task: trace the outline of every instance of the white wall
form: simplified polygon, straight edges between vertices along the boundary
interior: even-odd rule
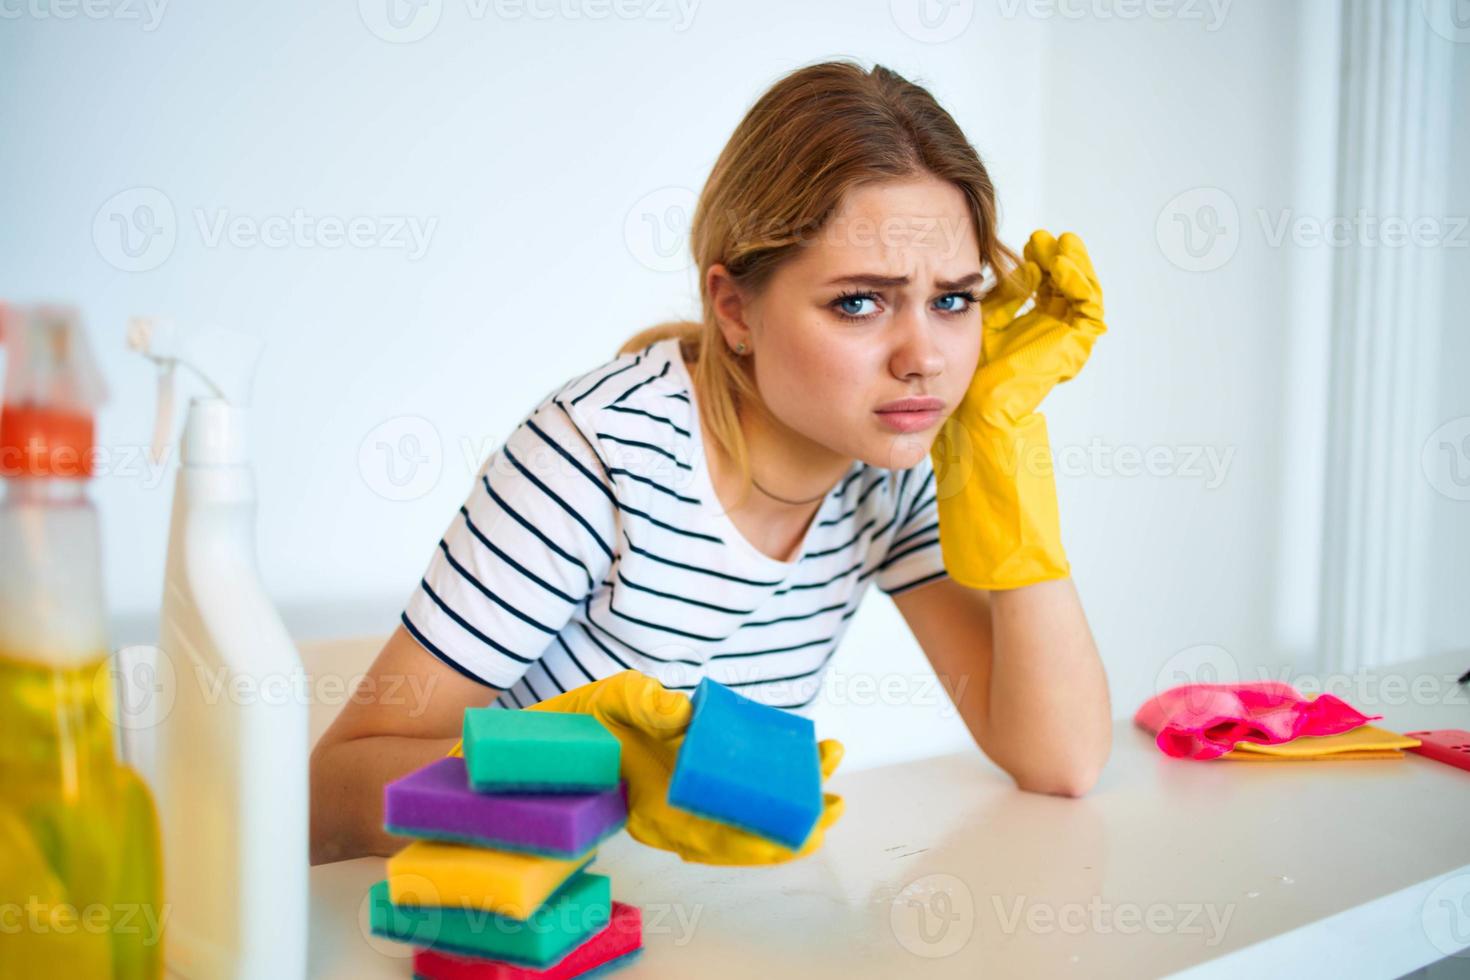
[[[1430,436],[1433,465],[1427,469],[1438,492],[1431,499],[1430,523],[1431,581],[1436,589],[1427,609],[1428,644],[1433,653],[1470,648],[1470,617],[1466,613],[1470,584],[1470,319],[1464,297],[1464,285],[1470,281],[1470,244],[1444,250],[1443,327],[1440,346],[1438,397],[1432,424],[1445,427]],[[1450,154],[1445,166],[1449,175],[1446,214],[1454,218],[1470,221],[1470,182],[1464,178],[1470,171],[1470,42],[1452,45],[1454,68],[1454,110],[1450,133]],[[1462,231],[1458,237],[1463,244],[1470,238],[1470,231]],[[1470,669],[1470,653],[1466,653],[1464,666]]]
[[[1044,223],[1076,228],[1088,243],[1104,286],[1110,326],[1085,372],[1048,401],[1053,443],[1083,447],[1095,439],[1109,449],[1108,464],[1059,480],[1066,533],[1078,583],[1109,669],[1118,713],[1135,709],[1162,675],[1172,681],[1255,678],[1259,664],[1309,662],[1315,629],[1315,562],[1320,523],[1320,408],[1325,392],[1325,309],[1329,255],[1274,246],[1265,230],[1285,212],[1323,217],[1331,206],[1332,120],[1335,71],[1330,4],[1236,2],[1221,20],[1056,18],[1050,36]],[[1156,454],[1155,476],[1132,460],[1135,476],[1120,475],[1124,446]],[[1220,231],[1209,250],[1200,207],[1214,208]],[[1180,224],[1186,222],[1201,255],[1191,257]]]
[[[605,359],[638,327],[698,309],[690,269],[658,270],[646,219],[680,221],[668,201],[690,203],[743,109],[782,71],[833,55],[882,62],[933,88],[985,156],[1000,191],[1005,236],[1018,247],[1034,226],[1082,233],[1101,273],[1110,325],[1087,370],[1047,402],[1053,442],[1060,453],[1105,446],[1104,467],[1065,456],[1059,480],[1067,547],[1112,683],[1115,715],[1131,711],[1181,650],[1216,643],[1242,664],[1299,657],[1311,636],[1283,581],[1300,590],[1283,515],[1287,462],[1313,448],[1312,424],[1290,437],[1284,430],[1299,376],[1319,385],[1320,364],[1288,369],[1289,312],[1318,278],[1315,256],[1288,258],[1264,244],[1253,210],[1293,205],[1321,191],[1319,132],[1324,56],[1311,5],[1241,0],[1193,18],[1109,19],[1110,4],[1072,5],[1080,20],[1021,2],[954,6],[927,42],[906,0],[795,5],[704,0],[686,25],[675,19],[476,17],[471,0],[427,4],[438,26],[416,43],[388,43],[367,27],[376,6],[179,3],[151,30],[133,21],[21,17],[0,30],[0,194],[7,233],[0,242],[0,296],[67,299],[81,306],[114,393],[99,426],[108,447],[146,445],[152,418],[152,370],[121,350],[125,317],[146,311],[249,329],[268,342],[255,390],[263,574],[301,635],[388,631],[482,458],[549,388]],[[876,595],[858,615],[833,677],[846,686],[856,673],[894,678],[900,704],[867,703],[849,686],[832,688],[818,725],[848,742],[850,767],[965,746],[968,736],[924,682],[924,661],[890,603]],[[170,485],[147,471],[99,480],[110,594],[122,640],[146,637],[161,578]],[[433,222],[422,258],[398,249],[210,245],[199,225],[225,213],[256,221],[302,209],[308,216]],[[1226,191],[1247,218],[1230,261],[1207,274],[1180,269],[1155,225],[1176,193],[1203,185]],[[172,252],[144,252],[145,271],[127,271],[109,215],[146,200],[174,213]],[[412,500],[397,500],[378,443],[400,446],[415,435],[426,456]],[[1170,476],[1116,476],[1127,448],[1161,447]],[[1305,325],[1305,358],[1321,338]]]

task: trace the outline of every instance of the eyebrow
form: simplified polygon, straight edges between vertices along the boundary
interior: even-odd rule
[[[873,288],[881,288],[906,286],[910,281],[907,276],[883,276],[875,274],[855,274],[831,279],[825,285],[831,286],[842,285],[863,286]],[[954,280],[935,280],[935,286],[940,289],[952,291],[964,289],[983,280],[983,273],[973,272]]]

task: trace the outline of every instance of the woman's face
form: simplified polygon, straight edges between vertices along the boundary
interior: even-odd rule
[[[762,294],[744,305],[742,319],[750,334],[730,337],[732,344],[744,338],[753,352],[756,383],[767,408],[781,425],[832,454],[887,469],[906,469],[920,462],[967,390],[981,353],[979,293],[982,271],[970,211],[960,190],[948,182],[931,177],[875,184],[853,190],[833,218],[773,274]],[[929,420],[909,418],[909,432],[877,411],[887,403],[913,396],[932,396],[943,404]]]

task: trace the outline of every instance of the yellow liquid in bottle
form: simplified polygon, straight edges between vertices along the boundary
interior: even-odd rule
[[[105,654],[79,666],[53,667],[0,650],[0,980],[40,977],[157,979],[163,975],[163,935],[168,911],[162,900],[158,822],[151,794],[137,774],[115,757],[112,724],[102,706],[112,704],[112,682]]]

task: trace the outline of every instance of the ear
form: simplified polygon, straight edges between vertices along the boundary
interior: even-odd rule
[[[747,320],[749,300],[723,264],[715,263],[707,270],[705,285],[717,323],[728,347],[733,351],[742,341],[748,350],[755,348]]]

